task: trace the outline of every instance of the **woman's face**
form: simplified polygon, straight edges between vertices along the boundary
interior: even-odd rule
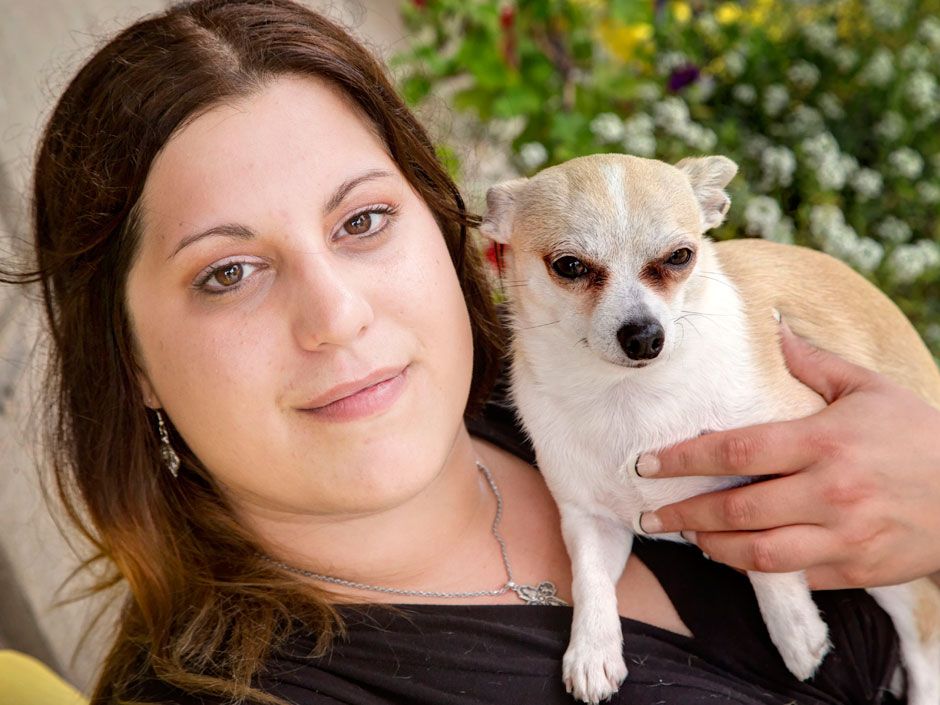
[[[313,79],[286,77],[270,82],[260,93],[202,114],[173,137],[154,162],[144,189],[140,249],[128,278],[127,303],[138,347],[145,395],[154,407],[163,407],[186,442],[233,499],[263,509],[310,514],[363,513],[389,508],[415,495],[439,473],[460,428],[473,365],[469,317],[442,235],[429,209],[402,176],[380,140],[334,90]]]

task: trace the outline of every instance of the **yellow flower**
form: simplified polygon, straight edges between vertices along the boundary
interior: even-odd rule
[[[710,75],[724,75],[726,71],[726,63],[724,57],[719,56],[707,64],[702,72]]]
[[[688,2],[681,1],[672,3],[671,8],[674,18],[681,24],[686,24],[691,18],[692,13],[691,8]]]
[[[625,24],[608,19],[604,19],[600,24],[597,30],[602,42],[613,55],[625,62],[635,58],[638,49],[646,47],[652,38],[654,33],[653,26],[648,23]]]
[[[770,15],[774,8],[774,0],[758,0],[751,6],[750,19],[752,24],[759,26],[767,24]]]
[[[743,14],[741,9],[737,2],[724,2],[715,10],[715,18],[719,24],[726,25],[738,22]]]

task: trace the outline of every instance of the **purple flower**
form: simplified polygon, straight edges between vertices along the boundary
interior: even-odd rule
[[[677,93],[687,86],[697,81],[700,76],[700,71],[698,67],[693,64],[687,64],[673,70],[668,81],[668,90],[673,93]]]

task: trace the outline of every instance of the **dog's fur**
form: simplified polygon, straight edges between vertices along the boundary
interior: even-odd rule
[[[572,561],[574,613],[571,641],[562,665],[566,686],[581,700],[595,703],[612,695],[627,675],[614,586],[626,565],[638,514],[698,494],[744,481],[732,478],[701,477],[642,479],[632,471],[638,455],[707,432],[806,416],[823,408],[824,400],[789,374],[782,355],[774,309],[799,333],[819,346],[889,376],[940,409],[940,372],[911,325],[887,297],[843,264],[815,251],[751,239],[714,244],[703,233],[721,223],[730,203],[724,188],[738,170],[726,157],[687,158],[674,166],[659,161],[612,154],[583,157],[489,189],[482,233],[506,247],[504,282],[513,328],[512,393],[524,425],[536,448],[538,463],[560,509],[563,534]],[[830,648],[826,626],[812,600],[803,574],[749,573],[768,631],[789,669],[801,680],[811,677]],[[940,591],[926,580],[870,591],[891,616],[900,636],[911,705],[940,704]],[[658,354],[634,357],[617,332],[636,322],[658,322],[664,335]],[[573,279],[560,276],[551,265],[567,255],[586,265],[587,274]],[[683,247],[695,255],[684,267],[665,261]]]

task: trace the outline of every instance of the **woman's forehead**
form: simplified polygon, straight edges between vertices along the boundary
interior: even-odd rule
[[[319,200],[349,178],[369,170],[383,170],[399,176],[399,170],[369,124],[338,92],[320,81],[286,76],[272,81],[254,94],[219,105],[196,118],[174,135],[156,158],[149,173],[142,198],[142,214],[145,227],[165,234],[209,225],[206,219],[248,217],[269,209],[285,209]]]

